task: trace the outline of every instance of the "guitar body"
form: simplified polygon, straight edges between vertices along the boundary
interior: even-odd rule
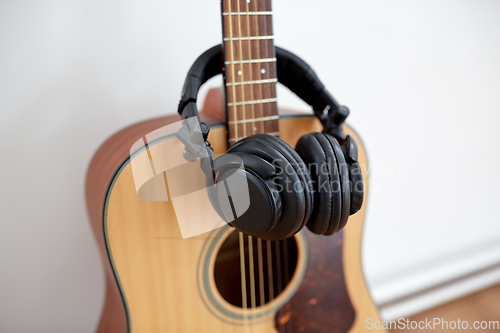
[[[236,292],[239,281],[232,281],[237,261],[229,259],[233,230],[228,226],[188,239],[182,238],[171,201],[163,202],[145,201],[138,197],[134,183],[129,155],[131,146],[138,138],[179,119],[178,115],[139,123],[121,131],[108,140],[97,152],[89,168],[86,186],[88,210],[105,266],[106,282],[106,298],[98,332],[132,332],[136,333],[165,332],[335,332],[340,333],[365,331],[366,319],[380,320],[376,307],[370,297],[363,276],[361,261],[361,245],[365,204],[360,212],[352,216],[344,230],[330,237],[315,235],[305,229],[289,241],[292,267],[286,285],[281,286],[279,292],[259,307],[243,308],[230,299]],[[293,146],[303,134],[322,130],[321,123],[311,115],[280,116],[279,126],[282,139]],[[227,149],[227,134],[224,120],[219,117],[202,113],[202,120],[212,126],[209,139],[216,153],[224,153]],[[364,147],[359,143],[359,158],[363,171],[369,170]],[[148,149],[160,149],[170,138],[159,138]],[[361,143],[355,132],[346,127],[345,131]],[[364,171],[365,185],[369,176]],[[149,153],[145,150],[134,157]],[[208,100],[205,106],[209,107],[212,102]]]

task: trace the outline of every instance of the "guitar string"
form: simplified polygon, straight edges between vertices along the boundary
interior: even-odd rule
[[[289,271],[288,244],[287,238],[283,242],[283,258],[284,264],[285,286],[290,282]],[[290,301],[285,304],[286,312],[284,306],[280,310],[282,314],[285,310],[285,325],[283,328],[283,332],[287,332],[287,327],[290,327],[293,331],[293,326],[291,326],[291,319],[292,311]],[[270,78],[272,73],[276,77],[276,61],[271,63],[266,63],[267,73]],[[268,45],[269,45],[268,41],[264,41],[266,57],[269,58],[275,58],[274,44],[273,46],[272,57],[269,53]],[[268,12],[272,11],[271,2],[267,0],[263,1],[264,6],[263,10]],[[273,120],[270,125],[274,127],[272,132],[279,132],[279,127],[278,120]],[[270,104],[271,114],[278,114],[277,105]],[[277,262],[279,273],[282,269],[280,254],[277,253],[278,262]],[[266,32],[266,35],[269,35],[268,30],[268,21],[264,17],[264,28]],[[280,294],[282,292],[281,279],[281,274],[279,274],[278,283],[278,288]],[[271,84],[268,84],[268,96],[271,97],[272,93]],[[279,249],[279,240],[277,243],[277,248]],[[275,85],[275,93],[276,91],[276,83],[271,83]],[[271,74],[270,68],[274,69]],[[281,331],[281,325],[280,327],[280,333]]]
[[[255,281],[254,271],[253,244],[253,237],[248,235],[249,265],[250,287],[251,310],[252,308],[251,314],[252,324],[253,330],[256,325],[255,319],[256,320],[255,314],[256,304]],[[239,37],[250,37],[250,29],[249,4],[247,1],[245,10],[246,14],[246,30],[247,36],[241,36],[241,32]],[[250,133],[254,133],[255,120],[254,104],[250,105],[251,112],[251,116],[252,122],[250,123],[252,130]],[[247,64],[248,68],[248,81],[253,82],[252,63]],[[240,70],[242,74],[242,81],[243,79],[243,75],[246,80],[247,72],[245,69],[245,65],[240,61]],[[248,53],[249,51],[248,59],[251,59],[251,42],[248,38]],[[249,100],[253,101],[254,99],[252,86],[250,86],[250,98]],[[241,88],[244,97],[245,88],[243,84]],[[246,132],[246,127],[248,126],[248,122],[243,124]],[[242,52],[241,54],[242,61],[244,58]],[[240,40],[240,49],[241,47],[241,38]],[[242,101],[245,101],[245,98],[243,97]],[[246,117],[246,110],[244,110],[245,115]],[[241,29],[241,22],[240,27]]]
[[[266,243],[267,259],[269,287],[269,302],[272,302],[274,299],[274,289],[273,272],[272,253],[271,245],[271,241],[267,239]]]
[[[265,305],[264,292],[263,265],[262,250],[262,241],[258,237],[257,242],[258,261],[259,269],[259,277],[260,305]],[[260,82],[256,88],[253,84],[249,86],[250,90],[251,100],[254,100],[254,89],[257,88],[257,99],[262,101],[262,86]],[[252,36],[250,27],[251,19],[249,14],[250,10],[250,5],[248,0],[247,2],[246,7],[247,17],[246,15],[247,25],[247,33],[248,37]],[[254,134],[258,131],[255,122],[255,107],[253,103],[251,106],[252,121],[251,126],[251,133]],[[251,83],[253,80],[254,67],[257,68],[257,78],[259,65],[250,63],[247,65]],[[256,299],[254,281],[252,280],[251,290],[252,296],[252,310],[255,311],[256,306],[255,297]],[[253,59],[252,54],[252,41],[249,37],[248,42],[248,47],[249,55],[248,59]],[[251,275],[253,279],[253,246],[251,250],[249,247],[251,261],[250,264],[250,268],[252,271]],[[259,30],[258,21],[259,15],[255,15],[256,20],[254,26],[256,32],[256,36],[259,36]],[[262,116],[260,120],[261,124],[260,129],[261,133],[263,130],[263,104],[259,102]],[[260,58],[259,40],[255,41],[257,58]],[[256,5],[253,11],[257,12],[258,9]],[[253,1],[252,6],[256,3]],[[250,235],[248,239],[252,239]],[[243,64],[240,65],[244,68]]]
[[[265,133],[265,129],[264,112],[264,103],[259,103],[260,109],[260,133]],[[254,15],[254,24],[256,31],[256,36],[260,36],[259,25],[259,19],[265,19],[265,17],[261,15]],[[262,92],[262,83],[259,82],[257,87],[258,89],[258,99],[261,100],[263,99]],[[256,39],[255,43],[256,47],[256,53],[259,58],[260,58],[260,41]],[[257,73],[259,73],[259,67],[260,67],[259,63],[256,63],[255,66],[257,69]],[[255,7],[254,11],[257,12],[259,7],[255,3]],[[250,64],[251,66],[254,64]],[[266,33],[265,30],[264,33]],[[253,89],[253,84],[252,87]]]
[[[258,256],[259,286],[260,306],[264,306],[265,304],[265,295],[264,276],[263,264],[262,247],[262,239],[257,237]]]
[[[278,296],[282,291],[282,270],[280,248],[280,241],[275,241],[276,260],[277,270],[277,280]],[[279,332],[286,332],[286,326],[282,326],[283,312],[284,310],[283,307],[278,310],[279,324]],[[275,71],[270,71],[271,67],[275,68],[272,63],[266,62],[265,65],[267,74],[269,78],[276,75]],[[267,58],[275,58],[275,51],[272,52],[272,56],[269,55],[269,43],[266,39],[264,42],[265,52]],[[270,2],[268,7],[268,0],[263,0],[263,11],[268,12],[272,10]],[[270,124],[273,132],[279,132],[277,120],[272,120]],[[273,108],[273,103],[269,103],[270,115],[277,115],[277,108],[275,104]],[[286,250],[284,248],[285,259],[284,257],[285,262],[288,262],[288,247],[286,239],[284,243]],[[271,85],[276,83],[272,83],[267,85],[267,90],[269,98],[274,97],[272,93]],[[267,21],[265,17],[263,23],[266,35],[269,35]],[[273,43],[273,49],[274,47],[274,41]]]
[[[237,4],[238,34],[239,54],[240,58],[239,60],[240,72],[236,73],[233,71],[232,75],[236,78],[236,75],[241,76],[241,82],[244,82],[246,78],[246,74],[243,68],[242,60],[244,60],[242,37],[242,30],[241,11],[240,0],[236,0]],[[240,256],[243,256],[242,263],[242,287],[244,296],[242,302],[244,304],[245,332],[248,328],[247,293],[246,284],[245,259],[245,249],[243,233],[240,233]],[[249,253],[249,271],[251,294],[250,296],[251,300],[251,315],[255,312],[255,282],[253,274],[254,270],[253,263],[253,245],[251,237],[250,235],[248,239],[249,243],[248,253]],[[241,106],[242,115],[241,119],[246,120],[246,106],[243,102]],[[241,96],[240,101],[245,101],[245,85],[241,84]],[[247,124],[243,121],[243,137],[247,137],[247,129],[246,131]],[[238,107],[236,103],[233,106],[237,111]],[[252,321],[255,321],[255,316],[252,316]],[[237,103],[236,96],[233,99]],[[254,323],[251,327],[255,327]],[[238,126],[237,122],[235,126]],[[236,82],[235,78],[234,82]]]
[[[267,260],[268,280],[269,290],[268,288],[269,300],[270,304],[274,299],[274,277],[273,270],[274,268],[272,252],[271,241],[267,239],[266,244]],[[263,25],[264,29],[263,33],[267,34],[267,21],[265,17],[260,18],[263,19]],[[255,23],[257,31],[257,35],[261,34],[259,27],[258,20],[258,16],[255,17]],[[266,108],[262,102],[260,105],[261,114],[261,118],[264,118],[265,114],[264,108]],[[265,122],[261,119],[261,133],[266,133]],[[261,9],[266,12],[266,0],[263,0],[261,3],[263,8]],[[258,40],[256,43],[259,56],[260,56],[260,43]],[[266,58],[270,58],[268,56],[267,43],[265,43],[265,52]],[[269,73],[268,63],[263,63],[263,65],[266,69],[266,73]],[[262,94],[264,90],[261,84],[259,84],[259,94]],[[258,11],[257,4],[255,10]],[[270,93],[268,96],[272,97]]]
[[[242,25],[241,21],[241,17],[240,0],[237,0],[237,8],[238,28],[238,38],[240,61],[241,78],[241,82],[245,82],[244,77],[245,79],[245,74],[243,70],[242,71],[243,67],[240,60],[243,60],[243,49],[241,37],[242,37],[241,26]],[[241,84],[241,97],[240,101],[245,101],[245,85]],[[244,102],[241,106],[242,108],[242,119],[246,121],[246,106]],[[243,138],[247,137],[247,133],[246,128],[247,126],[245,121],[242,125],[243,129]],[[236,104],[232,106],[237,109],[238,107]],[[235,74],[233,71],[233,77]]]
[[[275,58],[274,44],[274,40],[263,40],[266,58]],[[277,110],[276,105],[272,102],[266,104],[266,109],[269,109],[269,113],[268,116],[272,116],[277,115]],[[266,62],[264,64],[268,78],[272,78],[272,76],[276,76],[275,70],[271,73],[270,69],[275,62]],[[262,3],[263,7],[263,11],[268,12],[272,11],[270,0],[263,0]],[[272,93],[272,85],[276,86],[276,83],[267,83],[267,91],[269,98],[273,97],[275,99],[276,95]],[[278,121],[274,119],[269,122],[269,126],[271,127],[271,132],[278,132],[277,123]],[[268,27],[266,18],[263,18],[263,24],[265,33],[269,35],[269,28],[273,27]],[[273,49],[269,51],[269,43],[273,43]],[[272,51],[272,55],[270,55],[270,51]]]
[[[269,240],[266,241],[267,261],[268,276],[269,284],[269,300],[270,304],[274,299],[274,283],[273,279],[274,279],[273,273],[273,269],[274,265],[273,266],[272,250],[271,246],[272,242]]]
[[[258,265],[259,277],[259,290],[260,306],[265,306],[265,296],[264,273],[263,259],[262,244],[262,238],[257,238]],[[257,132],[261,133],[265,133],[264,123],[264,112],[263,103],[259,103],[260,115],[260,126],[256,129],[256,125],[254,120],[252,127],[253,133]],[[259,25],[259,18],[263,19],[265,17],[258,15],[254,15],[254,27],[256,36],[260,36]],[[262,85],[260,82],[257,86],[257,100],[263,100],[262,91]],[[254,64],[250,63],[249,66],[251,75],[252,73],[253,75],[254,67],[257,69],[257,78],[259,71],[259,63]],[[255,40],[256,50],[256,54],[259,59],[260,57],[260,42]],[[251,16],[247,15],[248,28],[248,32],[249,36],[251,35],[250,30],[250,17]],[[255,2],[252,2],[253,12],[258,12],[258,7]],[[247,13],[251,12],[250,11],[249,5],[247,1]],[[253,84],[251,86],[251,92],[255,89]],[[251,42],[249,39],[249,48],[251,51]],[[253,109],[252,115],[254,118],[255,111]]]
[[[254,274],[255,274],[254,268],[253,245],[253,238],[252,236],[248,236],[248,243],[249,261],[249,265],[250,287],[250,293],[251,307],[252,311],[251,316],[253,328],[257,327],[256,322],[256,318],[255,314],[256,308],[256,299],[255,282],[255,278]]]
[[[239,232],[240,263],[241,290],[242,296],[242,301],[243,321],[244,331],[248,333],[247,301],[246,281],[245,264],[245,253],[244,240],[243,233]],[[232,0],[228,0],[229,13],[228,17],[229,23],[229,40],[231,52],[231,65],[232,81],[235,82],[236,81],[235,70],[235,64],[233,34],[232,8],[231,4]],[[236,88],[234,84],[232,84],[232,100],[236,102]],[[235,138],[238,138],[238,127],[237,123],[233,128],[235,136]],[[237,113],[237,108],[235,104],[233,112],[235,122],[238,118]],[[238,22],[239,20],[239,2],[238,4]]]
[[[233,82],[235,80],[235,76],[234,75],[235,70],[234,59],[235,61],[234,54],[233,36],[232,25],[232,11],[231,4],[232,0],[227,0],[228,6],[228,11],[229,15],[227,16],[229,23],[229,39],[231,58],[231,70]],[[233,121],[236,123],[238,119],[237,114],[237,109],[238,108],[234,107],[233,114]],[[234,84],[232,84],[232,100],[235,100],[236,96],[236,88]],[[233,129],[235,138],[238,138],[238,126],[234,124]],[[226,78],[226,83],[227,81],[227,76]],[[227,91],[227,87],[226,85],[226,89]]]
[[[277,281],[277,285],[278,295],[281,294],[282,290],[282,272],[281,257],[280,246],[280,242],[279,240],[274,242],[275,244],[275,251],[277,270],[276,269],[277,275],[276,277]],[[284,326],[282,322],[284,317],[283,314],[283,307],[282,307],[278,310],[278,314],[279,332],[285,332],[284,330]]]
[[[250,5],[248,1],[246,3],[246,11],[247,35],[249,35],[244,37],[250,37],[251,37],[250,18],[249,11],[250,13]],[[252,119],[251,126],[251,133],[255,135],[255,105],[251,103],[251,115]],[[248,73],[250,78],[249,81],[252,82],[253,80],[253,63],[247,64],[248,68]],[[249,55],[248,59],[251,59],[252,57],[251,47],[252,43],[251,39],[249,38],[247,42],[248,42],[248,47]],[[254,89],[253,85],[250,85],[250,100],[254,101]],[[245,64],[240,64],[242,72],[244,72]],[[244,127],[248,126],[245,123]],[[257,98],[260,100],[263,98]],[[259,15],[255,15],[256,17]]]
[[[248,332],[248,327],[247,304],[247,299],[246,284],[245,253],[244,236],[242,232],[239,232],[239,238],[240,260],[240,270],[241,278],[242,300],[242,304],[243,316],[244,328],[245,332]]]
[[[269,290],[269,302],[274,301],[274,279],[273,268],[274,268],[272,252],[271,241],[267,240],[266,243],[267,258],[267,262]],[[264,33],[267,33],[267,19],[263,18]],[[266,12],[266,0],[262,0],[262,10]],[[261,127],[262,133],[266,133],[265,124],[262,120]],[[269,54],[267,48],[267,43],[265,43],[265,54],[267,59]],[[264,117],[265,112],[264,111],[264,104],[261,104],[262,117]],[[263,63],[267,70],[267,73],[269,73],[268,63]],[[262,86],[259,89],[261,93],[263,91]],[[259,55],[260,53],[260,42],[259,45]],[[258,20],[257,23],[257,29],[259,29],[258,26]],[[268,96],[271,97],[270,93]]]
[[[285,289],[288,284],[289,284],[290,280],[289,262],[288,259],[288,240],[286,239],[282,241],[284,242],[283,247],[284,266],[285,282]],[[291,316],[292,314],[291,303],[292,302],[288,301],[285,306],[286,306],[286,311],[285,316],[287,316],[287,319],[285,323],[285,331],[292,333],[293,331],[293,327],[291,324]],[[287,329],[288,326],[291,329]]]

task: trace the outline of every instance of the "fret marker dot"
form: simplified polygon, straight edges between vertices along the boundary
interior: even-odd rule
[[[263,74],[267,73],[266,72],[266,71],[263,67],[261,70],[262,75]]]
[[[238,75],[242,76],[240,75],[242,75],[242,71],[240,71],[242,70],[238,71]]]
[[[248,3],[249,3],[252,1],[250,0],[245,1]]]
[[[253,129],[255,133],[257,131],[257,127],[255,127]]]

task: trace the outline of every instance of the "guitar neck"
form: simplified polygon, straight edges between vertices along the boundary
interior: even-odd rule
[[[224,60],[224,73],[226,96],[226,111],[228,123],[228,139],[230,146],[245,137],[260,133],[265,133],[277,136],[279,135],[276,95],[276,84],[277,80],[276,65],[272,19],[271,0],[222,0],[222,4]]]

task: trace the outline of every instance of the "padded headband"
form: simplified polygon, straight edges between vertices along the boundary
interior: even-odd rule
[[[310,66],[300,58],[289,51],[276,47],[277,69],[277,73],[278,81],[281,83],[312,107],[316,115],[320,120],[324,128],[324,132],[342,136],[340,126],[349,114],[349,110],[345,106],[341,106],[330,93],[326,89]],[[205,52],[197,59],[190,69],[185,81],[182,93],[182,97],[179,104],[178,111],[184,119],[195,116],[199,116],[196,102],[199,89],[206,81],[215,76],[222,73],[223,63],[223,51],[221,45],[216,45]],[[327,114],[324,111],[329,107]]]

